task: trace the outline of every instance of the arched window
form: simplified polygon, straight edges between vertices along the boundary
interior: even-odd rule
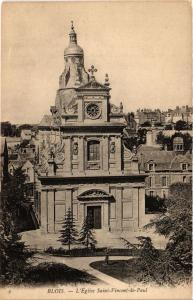
[[[88,161],[96,161],[100,160],[100,143],[101,142],[93,140],[95,141],[89,141],[87,145],[87,157]]]

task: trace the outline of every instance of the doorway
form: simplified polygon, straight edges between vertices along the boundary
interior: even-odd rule
[[[91,228],[96,229],[101,229],[101,206],[88,206],[87,209],[87,214],[91,227]]]

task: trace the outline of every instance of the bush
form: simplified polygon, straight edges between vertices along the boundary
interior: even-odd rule
[[[52,284],[77,283],[91,283],[97,279],[91,275],[90,275],[85,272],[72,268],[69,267],[64,264],[58,263],[53,263],[43,262],[45,263],[40,263],[39,265],[29,268],[27,273],[25,283],[32,285],[32,284],[36,284],[40,285],[45,284]]]
[[[95,248],[94,250],[85,248],[75,248],[70,250],[61,248],[55,249],[52,247],[50,247],[46,249],[45,252],[46,253],[58,256],[73,256],[77,257],[96,256],[105,256],[106,254],[106,247],[100,248]],[[135,255],[136,253],[134,250],[130,249],[126,249],[112,248],[114,249],[109,249],[109,255],[117,256],[122,255]]]

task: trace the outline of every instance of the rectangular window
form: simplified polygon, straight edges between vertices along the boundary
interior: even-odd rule
[[[154,191],[150,191],[150,197],[153,197],[154,195]]]
[[[162,185],[163,187],[167,186],[167,178],[168,177],[164,176],[162,178]]]
[[[187,170],[187,164],[183,163],[182,166],[182,170]]]
[[[149,171],[153,171],[154,169],[154,165],[155,164],[151,163],[149,165]]]
[[[97,141],[91,141],[89,142],[88,143],[88,161],[95,161],[100,160],[100,143]]]
[[[153,183],[153,178],[151,177],[149,177],[149,186],[152,187]]]

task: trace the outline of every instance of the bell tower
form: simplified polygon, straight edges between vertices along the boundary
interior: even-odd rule
[[[59,89],[68,88],[73,88],[77,87],[81,84],[86,84],[88,81],[89,76],[86,72],[84,68],[84,54],[83,50],[77,43],[77,35],[74,29],[73,21],[72,20],[71,30],[69,34],[69,43],[68,47],[64,50],[64,55],[65,67],[59,79]]]
[[[73,20],[72,22],[71,29],[69,35],[69,43],[68,47],[64,51],[64,60],[65,66],[63,71],[59,78],[59,88],[57,92],[56,99],[56,108],[62,113],[66,109],[73,99],[75,95],[75,88],[76,88],[89,82],[89,76],[85,69],[84,64],[84,52],[82,48],[78,45],[77,40],[77,35],[74,29]]]

